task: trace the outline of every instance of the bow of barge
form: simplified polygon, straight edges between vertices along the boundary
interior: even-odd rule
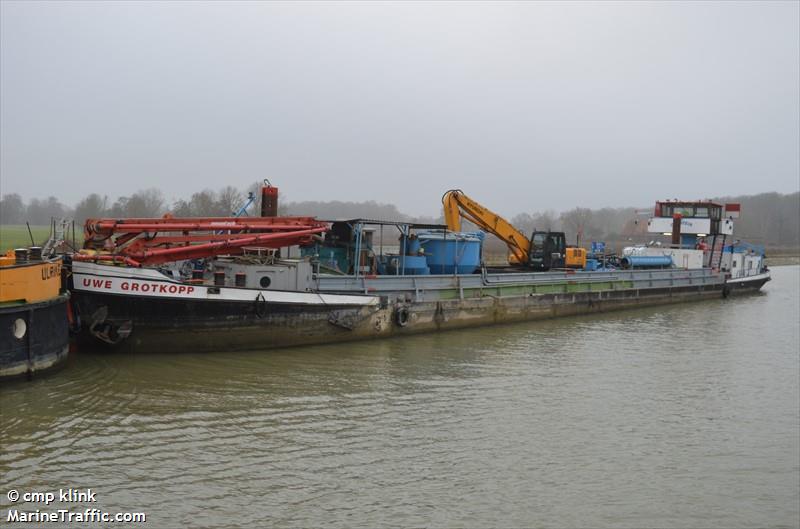
[[[42,259],[41,248],[35,247],[30,249],[19,249],[0,257],[0,379],[30,376],[35,373],[57,367],[65,361],[69,352],[68,293],[62,286],[62,258]]]

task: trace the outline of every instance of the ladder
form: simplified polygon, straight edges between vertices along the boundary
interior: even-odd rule
[[[709,267],[715,270],[719,270],[720,266],[726,239],[726,235],[719,235],[715,234],[713,240],[712,244],[710,257],[709,262]]]
[[[58,253],[62,253],[66,251],[66,240],[69,234],[69,229],[73,223],[69,219],[63,218],[59,219],[51,218],[51,232],[50,236],[43,246],[42,253],[45,256],[51,256]]]

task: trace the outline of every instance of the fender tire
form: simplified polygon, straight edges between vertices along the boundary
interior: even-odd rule
[[[402,327],[406,327],[409,322],[409,311],[407,307],[399,307],[395,312],[395,321],[398,326]]]

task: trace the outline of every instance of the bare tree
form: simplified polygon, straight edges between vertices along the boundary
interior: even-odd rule
[[[108,213],[109,216],[115,218],[123,218],[127,216],[127,204],[130,198],[123,196],[117,199],[113,204],[109,210]]]
[[[161,191],[155,188],[149,188],[135,193],[132,195],[128,205],[129,211],[129,216],[134,217],[156,217],[161,215],[164,211],[164,206],[165,202]]]
[[[0,224],[19,224],[24,222],[25,218],[26,207],[19,194],[18,193],[4,195],[0,201]]]
[[[560,230],[562,227],[558,215],[555,211],[546,211],[539,213],[535,213],[533,220],[535,230],[552,231]]]
[[[241,191],[232,186],[226,186],[217,193],[217,199],[218,209],[224,216],[233,215],[244,205],[245,201]]]
[[[567,236],[568,240],[575,236],[577,240],[582,241],[585,233],[591,231],[592,210],[585,208],[575,208],[575,209],[562,213],[560,218],[567,232]]]
[[[153,188],[139,191],[128,197],[119,197],[112,206],[108,212],[109,216],[117,218],[144,217],[159,217],[164,211],[164,199],[160,190]]]
[[[68,209],[53,196],[51,196],[44,200],[36,199],[31,200],[26,210],[26,220],[32,224],[37,225],[48,225],[52,218],[62,218],[68,213]]]
[[[191,205],[188,201],[181,199],[174,202],[171,210],[171,214],[176,217],[192,217],[192,212]]]
[[[220,216],[221,214],[217,200],[214,192],[209,189],[193,194],[189,202],[191,216],[205,217],[216,216]]]
[[[96,193],[92,193],[77,203],[74,214],[75,221],[79,224],[83,224],[87,219],[105,216],[106,212],[106,207],[107,197],[102,197]]]

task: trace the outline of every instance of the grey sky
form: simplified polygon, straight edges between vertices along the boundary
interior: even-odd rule
[[[508,3],[176,3],[156,2],[22,3],[2,1],[0,45],[0,192],[33,197],[55,194],[70,205],[92,191],[114,197],[155,185],[171,200],[206,187],[243,186],[267,176],[292,200],[374,200],[394,203],[411,214],[437,214],[443,191],[456,186],[505,214],[536,210],[650,204],[658,198],[691,198],[770,191],[791,192],[800,189],[800,2]]]

